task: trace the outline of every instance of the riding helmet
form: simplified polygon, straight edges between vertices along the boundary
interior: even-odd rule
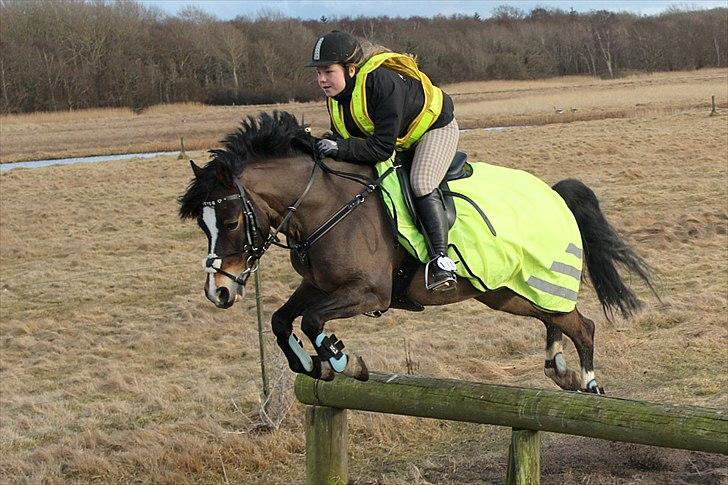
[[[320,37],[315,44],[312,54],[312,60],[305,67],[314,67],[325,66],[338,63],[344,65],[358,63],[362,58],[362,49],[358,40],[352,35],[345,32],[335,30]]]

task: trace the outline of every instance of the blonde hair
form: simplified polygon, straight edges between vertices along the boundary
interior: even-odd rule
[[[360,37],[359,41],[362,49],[362,57],[360,61],[355,66],[360,67],[366,63],[369,59],[375,55],[387,52],[393,52],[386,47],[382,45],[373,43],[367,39],[361,39]]]
[[[392,50],[380,44],[374,43],[368,40],[369,39],[358,38],[360,45],[362,49],[362,57],[361,61],[356,64],[357,68],[358,68],[365,64],[370,58],[376,55],[389,52],[393,52]],[[416,55],[408,53],[403,54],[407,56],[417,61]]]

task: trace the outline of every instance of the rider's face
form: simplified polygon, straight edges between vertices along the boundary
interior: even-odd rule
[[[346,85],[346,80],[344,74],[344,67],[338,63],[326,66],[318,67],[316,69],[318,83],[326,96],[331,97],[338,95],[343,91]],[[349,69],[350,75],[354,75],[355,69],[352,65]]]

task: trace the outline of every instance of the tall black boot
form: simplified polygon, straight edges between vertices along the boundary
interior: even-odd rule
[[[440,191],[437,189],[429,194],[415,199],[416,210],[427,242],[430,259],[427,266],[428,273],[426,276],[427,288],[437,290],[450,290],[456,287],[455,265],[447,255],[448,239],[448,221]]]

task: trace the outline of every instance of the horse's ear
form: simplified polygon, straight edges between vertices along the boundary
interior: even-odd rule
[[[193,160],[190,160],[190,164],[194,174],[195,178],[199,178],[199,176],[202,170],[199,166],[197,166]]]

